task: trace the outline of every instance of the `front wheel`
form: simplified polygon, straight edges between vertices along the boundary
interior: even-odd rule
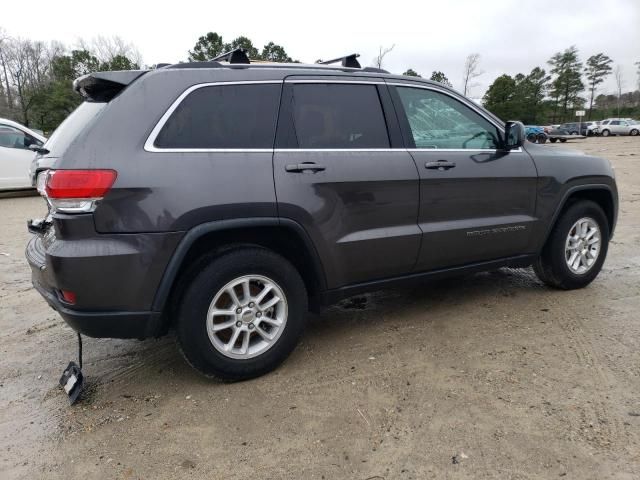
[[[299,273],[286,259],[275,253],[259,247],[247,247],[231,251],[212,260],[194,276],[181,301],[177,325],[177,339],[183,355],[190,364],[205,375],[228,380],[242,380],[262,375],[274,369],[287,358],[296,345],[304,329],[307,310],[307,295],[304,283]]]
[[[610,136],[610,131],[606,129],[602,131],[601,136],[606,137]]]
[[[630,135],[632,136],[636,136],[640,134],[638,133],[640,133],[638,129],[633,129],[630,131]]]
[[[535,273],[546,284],[553,287],[566,290],[575,289],[584,287],[593,281],[600,271],[607,254],[609,238],[609,226],[605,215],[601,207],[592,201],[583,200],[573,203],[561,215],[553,229],[539,257],[534,264]]]

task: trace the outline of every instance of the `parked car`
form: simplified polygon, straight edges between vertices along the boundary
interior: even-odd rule
[[[568,131],[558,128],[553,128],[553,126],[549,128],[545,128],[545,132],[547,135],[548,140],[552,143],[557,143],[555,142],[559,141],[564,144],[568,139],[572,139],[577,138],[575,135],[571,135]]]
[[[567,131],[571,135],[576,135],[589,136],[594,134],[597,128],[597,124],[594,122],[571,122],[562,124],[558,128],[558,130],[563,130]]]
[[[600,122],[598,121],[589,121],[585,122],[582,123],[585,127],[583,130],[583,135],[590,136],[595,136],[599,135]]]
[[[55,132],[33,162],[34,178],[50,210],[46,218],[29,222],[33,236],[25,249],[35,287],[74,330],[95,337],[143,338],[161,336],[173,327],[185,359],[202,373],[228,379],[247,379],[275,369],[292,351],[304,329],[308,309],[314,310],[361,292],[423,280],[506,267],[533,267],[543,283],[564,290],[580,288],[592,282],[601,270],[616,222],[619,201],[613,171],[608,160],[526,142],[523,124],[503,121],[462,95],[438,82],[389,74],[381,69],[360,68],[353,55],[339,60],[340,65],[252,64],[239,49],[211,62],[176,64],[149,71],[98,72],[79,78],[73,85],[87,99]]]
[[[525,125],[525,134],[526,138],[529,142],[542,144],[546,143],[548,138],[544,128],[539,126]]]
[[[44,136],[18,123],[7,119],[0,118],[0,190],[17,190],[33,188],[29,172],[29,168],[32,160],[35,154],[30,148],[32,146],[42,146],[46,139]]]
[[[636,136],[640,134],[640,122],[630,119],[615,119],[607,119],[602,121],[600,126],[601,134],[602,136],[617,135],[627,135]]]

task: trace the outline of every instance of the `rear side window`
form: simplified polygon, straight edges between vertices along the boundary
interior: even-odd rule
[[[190,93],[177,107],[162,128],[155,140],[154,145],[159,148],[205,149],[232,148],[244,149],[261,148],[272,148],[274,139],[281,84],[248,84],[244,85],[218,85],[199,88]]]
[[[376,86],[359,84],[301,84],[293,84],[292,112],[296,138],[299,148],[321,149],[355,149],[388,148],[390,144],[384,117]]]

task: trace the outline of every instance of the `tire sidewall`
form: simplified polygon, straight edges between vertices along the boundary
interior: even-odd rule
[[[294,349],[304,329],[307,310],[307,296],[303,281],[298,272],[286,259],[268,250],[259,248],[247,248],[233,251],[213,260],[199,273],[195,277],[182,298],[176,330],[179,344],[187,360],[192,366],[206,375],[229,380],[247,379],[261,375],[276,368]],[[250,274],[261,275],[273,280],[282,290],[286,298],[288,311],[286,324],[282,333],[274,345],[262,354],[248,359],[235,359],[225,356],[214,347],[209,338],[206,327],[208,309],[212,300],[222,287],[235,278]]]
[[[606,258],[609,240],[609,228],[607,219],[603,211],[596,203],[589,201],[580,201],[569,207],[559,220],[555,228],[549,245],[552,268],[555,274],[567,288],[579,288],[587,285],[593,281],[599,273]],[[565,259],[565,247],[568,234],[575,222],[584,217],[589,217],[596,221],[600,229],[601,245],[598,258],[589,271],[583,274],[576,274],[568,266]]]

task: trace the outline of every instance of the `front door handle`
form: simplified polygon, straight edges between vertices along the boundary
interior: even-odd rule
[[[457,163],[444,160],[440,160],[436,161],[430,161],[425,163],[425,168],[430,169],[434,169],[444,171],[455,167]]]
[[[288,172],[301,173],[307,171],[315,172],[324,171],[327,167],[311,162],[304,163],[294,164],[289,164],[285,166],[285,170]]]

